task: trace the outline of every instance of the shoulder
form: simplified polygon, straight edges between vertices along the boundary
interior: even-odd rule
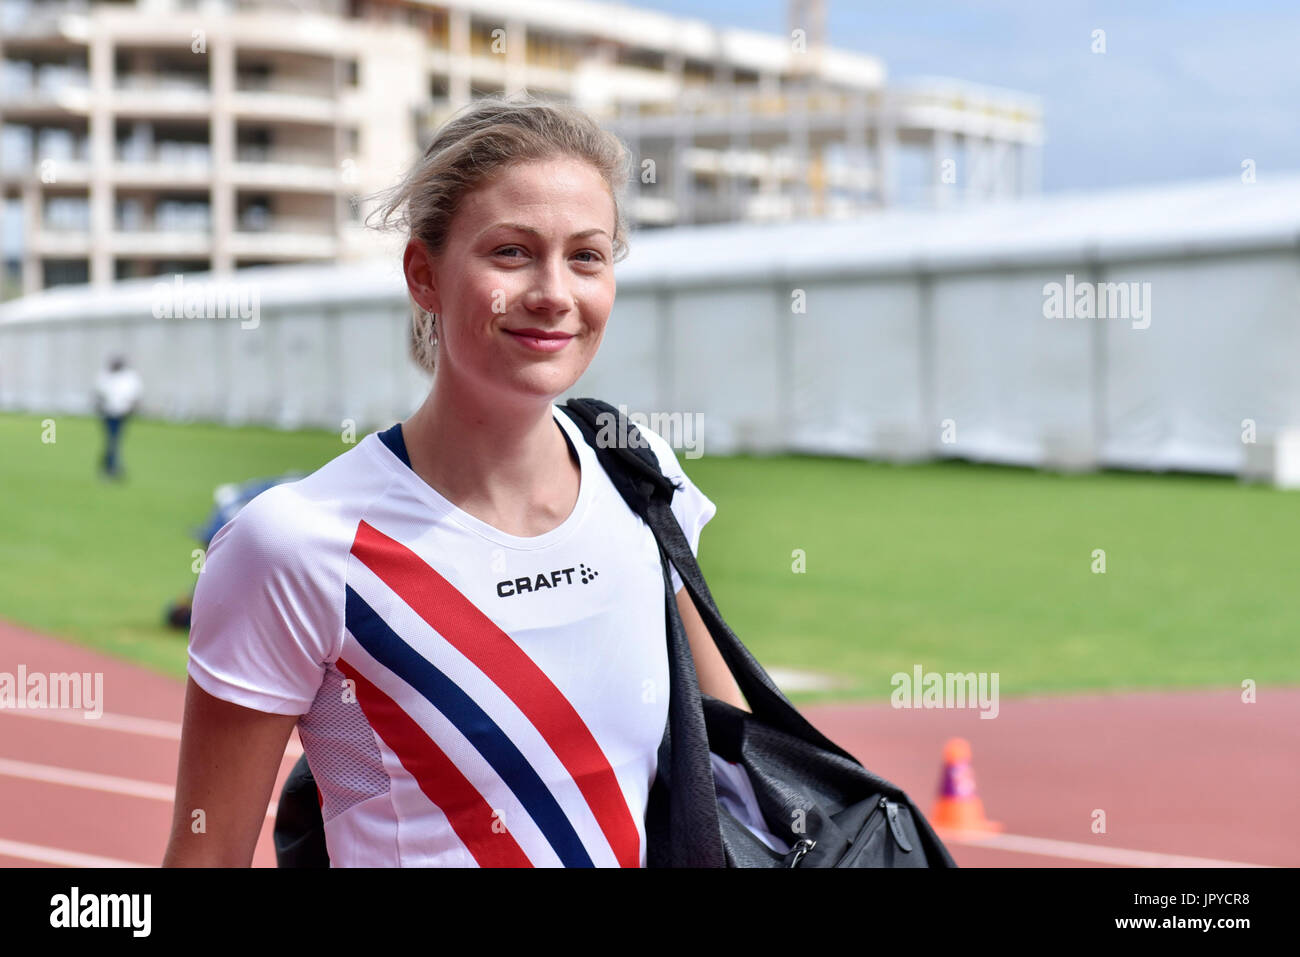
[[[239,550],[247,560],[273,562],[293,567],[310,563],[317,566],[338,552],[347,554],[356,524],[373,501],[383,493],[391,477],[375,465],[369,442],[378,440],[370,436],[302,478],[270,487],[250,500],[212,539],[214,551],[220,540],[231,540],[226,550]]]
[[[358,445],[304,478],[270,487],[250,500],[212,538],[195,587],[189,646],[189,673],[208,693],[259,711],[306,714],[320,686],[324,664],[341,654],[344,634],[347,568],[358,518],[385,486],[382,468],[363,466],[367,451]]]
[[[383,469],[363,467],[367,452],[359,444],[303,478],[271,487],[251,499],[211,538],[195,588],[191,634],[191,658],[214,673],[242,675],[249,688],[255,684],[249,675],[264,666],[267,671],[256,679],[269,689],[285,675],[299,669],[308,685],[314,674],[312,663],[331,659],[341,646],[348,563],[357,525],[368,506],[387,487]],[[304,689],[296,703],[311,699]]]
[[[673,498],[673,508],[701,514],[703,525],[716,511],[716,506],[696,485],[694,481],[686,474],[677,451],[664,435],[663,431],[668,431],[675,437],[690,438],[689,434],[671,420],[657,423],[652,419],[648,426],[634,420],[635,425],[658,460],[662,472],[678,486],[679,492]],[[689,441],[683,444],[689,450]]]
[[[309,590],[324,586],[333,577],[331,571],[342,558],[337,547],[337,537],[329,534],[325,521],[327,517],[319,507],[295,488],[296,482],[272,487],[260,493],[236,513],[213,537],[209,543],[199,582],[219,593],[245,593],[274,583],[278,587],[296,590]]]
[[[320,526],[321,510],[309,495],[302,494],[302,479],[271,487],[261,492],[240,509],[217,534],[237,539],[247,548],[261,552],[270,552],[278,545],[306,544]]]
[[[685,476],[683,468],[672,445],[661,433],[649,425],[634,421],[637,429],[645,439],[650,449],[654,452],[664,474],[670,478],[680,478]],[[659,428],[665,428],[660,423]]]

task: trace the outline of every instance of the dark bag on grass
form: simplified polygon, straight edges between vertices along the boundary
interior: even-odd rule
[[[589,399],[570,399],[562,409],[572,417],[630,508],[645,520],[658,541],[664,580],[671,687],[668,724],[660,748],[646,813],[647,865],[651,867],[955,867],[953,860],[925,818],[903,791],[871,772],[812,727],[792,705],[722,619],[670,505],[676,486],[661,473],[654,453],[630,422],[608,403]],[[281,795],[275,830],[276,859],[280,867],[313,866],[328,860],[315,785],[303,757],[295,767]],[[688,641],[671,585],[670,562],[675,566],[752,711],[744,711],[700,692]],[[728,800],[719,802],[714,756],[741,769],[753,791],[737,785],[735,770],[722,769]],[[753,797],[762,821],[744,813],[742,797]]]

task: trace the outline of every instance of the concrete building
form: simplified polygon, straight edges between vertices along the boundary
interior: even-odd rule
[[[392,185],[447,115],[484,93],[524,91],[585,107],[628,142],[637,166],[629,213],[639,226],[837,216],[898,202],[900,155],[924,149],[921,190],[938,200],[1028,194],[1038,190],[1039,105],[1032,97],[944,80],[890,88],[881,60],[778,35],[726,29],[622,5],[581,0],[219,0],[0,1],[0,186],[7,210],[21,220],[22,248],[5,264],[8,295],[68,283],[107,284],[117,279],[301,261],[338,262],[374,254],[385,247],[362,223],[367,209],[355,200]]]

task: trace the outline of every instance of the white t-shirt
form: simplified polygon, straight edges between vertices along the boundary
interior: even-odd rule
[[[663,578],[655,539],[646,524],[627,507],[569,415],[553,405],[554,417],[579,457],[581,480],[576,508],[560,526],[536,538],[508,535],[453,506],[406,465],[399,426],[369,436],[299,482],[272,487],[251,501],[213,537],[193,599],[189,674],[209,694],[259,711],[301,715],[298,731],[319,789],[329,855],[334,866],[646,866],[644,816],[668,713],[669,684]],[[684,474],[670,445],[653,431],[643,429],[666,474],[683,482],[671,505],[693,549],[716,507]]]
[[[104,413],[112,418],[126,414],[139,398],[142,388],[142,382],[137,372],[129,368],[123,368],[117,371],[107,370],[102,371],[96,380],[96,395],[102,403]]]

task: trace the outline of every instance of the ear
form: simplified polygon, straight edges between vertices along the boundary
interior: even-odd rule
[[[403,259],[404,272],[410,294],[417,304],[426,311],[435,314],[441,314],[442,310],[435,272],[435,261],[422,241],[412,237],[406,246]]]

